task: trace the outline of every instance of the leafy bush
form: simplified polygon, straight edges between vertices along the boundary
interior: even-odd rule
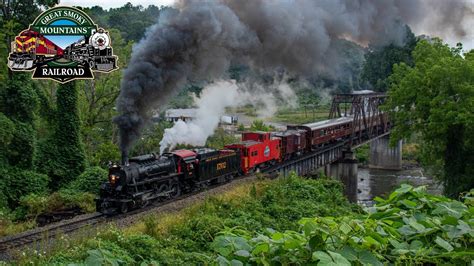
[[[300,221],[302,231],[276,231],[269,229],[265,233],[253,234],[248,231],[224,231],[213,241],[213,248],[219,255],[216,260],[222,265],[246,263],[257,264],[303,264],[334,265],[369,264],[375,265],[392,264],[398,265],[413,264],[444,264],[465,265],[471,263],[474,254],[473,201],[474,189],[468,196],[465,203],[427,194],[424,187],[414,188],[408,185],[403,185],[386,199],[377,198],[377,206],[368,209],[366,214],[359,216],[306,218]]]
[[[8,156],[7,149],[13,138],[14,133],[15,129],[15,124],[7,117],[2,113],[0,111],[0,163],[2,164],[6,163],[7,156],[7,154]]]
[[[92,152],[92,157],[91,155],[89,160],[91,165],[97,165],[103,167],[107,166],[108,162],[110,161],[115,162],[120,160],[120,152],[118,146],[110,141],[102,143],[97,147],[97,150]]]
[[[249,130],[252,131],[263,131],[267,132],[270,131],[274,131],[275,129],[273,126],[269,125],[265,125],[264,121],[260,120],[256,119],[258,120],[254,120],[251,125]]]
[[[63,189],[48,195],[30,194],[21,198],[20,201],[20,206],[25,212],[27,217],[35,217],[42,213],[46,213],[51,212],[72,208],[78,207],[85,212],[95,212],[95,197],[92,193],[78,191],[69,189]]]
[[[48,176],[31,171],[25,171],[18,168],[10,167],[4,167],[0,169],[0,175],[2,178],[3,187],[2,190],[11,208],[16,207],[21,197],[32,193],[41,194],[46,194],[48,191],[48,184],[50,180]]]
[[[402,147],[402,155],[404,160],[412,162],[420,162],[421,160],[420,147],[418,144],[414,143],[404,143]]]
[[[71,183],[68,187],[71,189],[83,192],[89,192],[95,194],[99,192],[100,185],[107,180],[108,172],[100,167],[97,166],[88,168]]]
[[[369,163],[370,152],[370,148],[369,144],[365,144],[356,149],[356,153],[355,156],[358,161],[358,163],[364,164],[364,165]]]

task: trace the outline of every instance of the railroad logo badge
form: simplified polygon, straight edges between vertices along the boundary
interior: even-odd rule
[[[265,157],[269,157],[270,155],[270,150],[269,146],[266,146],[264,150],[264,155]]]
[[[44,12],[38,16],[28,29],[22,31],[14,40],[11,45],[11,52],[8,59],[8,67],[14,71],[33,71],[32,79],[51,79],[63,83],[76,79],[94,79],[94,72],[110,72],[117,69],[117,56],[113,55],[113,50],[111,46],[111,39],[107,31],[97,26],[85,12],[75,8],[62,6],[58,6]]]

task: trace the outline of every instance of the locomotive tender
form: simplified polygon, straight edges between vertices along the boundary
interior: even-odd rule
[[[381,131],[387,126],[385,118],[369,127],[362,125],[351,116],[300,125],[289,125],[286,131],[280,132],[243,132],[241,142],[227,145],[221,150],[215,150],[206,148],[191,150],[177,150],[170,153],[166,153],[161,156],[154,154],[145,155],[132,158],[121,165],[112,165],[109,170],[109,181],[101,186],[100,196],[97,200],[97,211],[105,213],[126,212],[131,208],[137,208],[147,205],[149,201],[157,199],[162,200],[176,197],[181,194],[206,187],[211,184],[216,184],[231,181],[234,177],[260,171],[273,165],[290,160],[309,152],[316,151],[322,147],[340,141],[348,143],[355,134],[364,134],[369,130]]]

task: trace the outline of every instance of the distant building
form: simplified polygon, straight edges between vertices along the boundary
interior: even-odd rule
[[[179,120],[186,122],[192,121],[192,120],[196,119],[197,109],[191,108],[187,109],[170,109],[166,110],[165,115],[165,120],[171,122],[175,122]],[[223,124],[233,125],[237,124],[239,118],[235,115],[231,115],[225,114],[220,117],[220,123]]]
[[[226,114],[221,116],[220,121],[223,124],[227,124],[231,125],[234,124],[234,125],[238,123],[238,116],[234,115],[230,115]]]
[[[197,109],[191,108],[189,109],[170,109],[166,110],[165,115],[165,120],[171,122],[175,122],[179,120],[181,120],[185,122],[195,120],[196,116]]]

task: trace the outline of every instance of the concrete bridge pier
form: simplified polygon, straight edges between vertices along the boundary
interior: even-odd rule
[[[393,148],[389,144],[389,135],[373,140],[370,145],[369,168],[379,169],[396,170],[402,170],[402,143],[401,139]]]
[[[344,151],[341,159],[334,163],[325,166],[325,174],[339,180],[343,183],[344,187],[344,193],[348,198],[350,202],[357,202],[358,168],[358,163],[356,158],[355,160],[355,154],[351,151]]]

